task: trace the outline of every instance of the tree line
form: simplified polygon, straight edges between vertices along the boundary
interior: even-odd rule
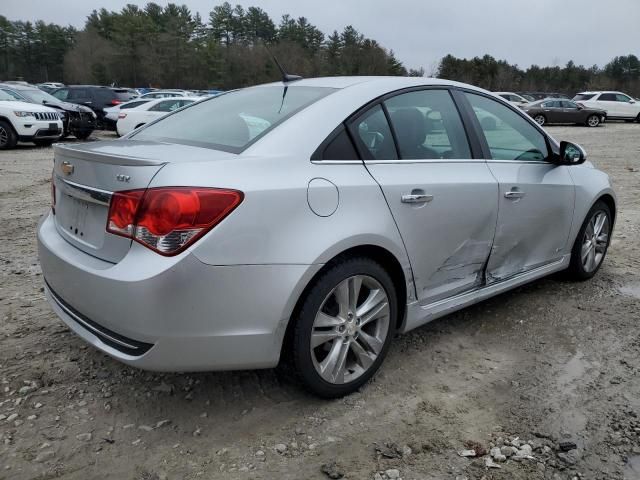
[[[119,11],[95,10],[89,15],[82,29],[42,22],[10,21],[0,14],[0,79],[11,80],[19,79],[31,82],[60,81],[69,84],[94,84],[139,87],[208,88],[231,89],[278,79],[279,73],[270,56],[270,50],[290,72],[308,77],[331,75],[424,75],[424,69],[407,69],[396,57],[393,52],[349,26],[326,35],[306,18],[283,15],[277,24],[262,8],[235,6],[225,2],[214,7],[206,19],[190,11],[186,5],[148,3],[144,8],[129,4]],[[585,89],[613,89],[625,91],[635,96],[640,95],[640,61],[634,54],[616,57],[603,67],[575,65],[571,60],[564,66],[541,67],[536,65],[524,69],[488,55],[467,59],[446,55],[432,73],[439,77],[473,84],[495,91],[552,91],[571,94]]]
[[[637,56],[630,54],[615,57],[601,69],[596,65],[585,67],[570,61],[563,67],[558,66],[544,67],[533,65],[524,70],[503,60],[497,60],[489,55],[467,59],[463,59],[448,55],[441,60],[437,72],[438,77],[473,84],[492,91],[537,91],[562,93],[571,95],[583,90],[619,90],[624,91],[636,97],[640,96],[640,61]]]
[[[284,15],[277,24],[260,7],[244,7],[226,2],[214,7],[206,19],[188,9],[185,5],[169,4],[165,7],[150,2],[143,8],[128,4],[121,11],[95,10],[90,14],[81,30],[40,22],[10,21],[0,15],[0,43],[2,47],[0,78],[9,79],[20,78],[30,82],[61,81],[70,84],[79,83],[116,85],[137,87],[146,86],[184,88],[236,88],[277,79],[280,75],[268,51],[275,55],[289,72],[307,76],[340,75],[405,75],[409,73],[393,52],[349,26],[326,35],[306,18]]]

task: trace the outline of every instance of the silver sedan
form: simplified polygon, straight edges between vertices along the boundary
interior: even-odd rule
[[[38,231],[39,254],[51,307],[71,329],[98,349],[127,364],[151,370],[176,371],[265,368],[287,362],[307,388],[324,398],[345,395],[363,385],[379,368],[395,334],[406,332],[441,316],[546,275],[563,270],[577,281],[593,277],[604,260],[615,220],[616,200],[607,176],[585,160],[585,153],[578,145],[554,140],[525,114],[499,97],[465,84],[426,78],[338,77],[274,83],[231,92],[198,103],[155,121],[119,140],[55,146],[52,209],[41,221]]]

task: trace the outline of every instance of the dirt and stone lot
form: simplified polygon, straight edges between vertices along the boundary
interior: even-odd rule
[[[194,374],[155,374],[126,367],[86,345],[56,318],[44,300],[42,275],[36,258],[35,223],[49,207],[52,149],[27,146],[0,154],[0,479],[64,478],[69,479],[397,479],[640,479],[640,124],[610,124],[594,129],[579,127],[550,127],[553,136],[584,144],[593,163],[610,174],[619,198],[619,212],[612,245],[603,268],[592,281],[571,284],[557,277],[544,279],[442,319],[396,339],[385,364],[373,382],[359,392],[341,400],[323,401],[308,395],[273,371]]]

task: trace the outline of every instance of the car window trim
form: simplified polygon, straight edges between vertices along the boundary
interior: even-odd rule
[[[343,123],[345,124],[353,142],[362,160],[367,163],[389,163],[393,162],[402,163],[462,163],[475,162],[479,160],[484,160],[484,153],[481,147],[481,143],[469,126],[465,120],[465,116],[461,110],[460,104],[456,100],[455,93],[455,87],[448,85],[421,85],[419,86],[407,87],[388,92],[375,98],[353,112]],[[459,115],[467,140],[472,158],[468,159],[401,159],[400,156],[395,132],[389,118],[384,102],[393,97],[407,93],[425,90],[446,90],[449,94]],[[368,159],[361,151],[361,147],[354,139],[352,127],[363,115],[378,104],[382,104],[381,105],[394,140],[397,159],[388,159],[384,160]]]
[[[353,163],[362,164],[363,162],[362,156],[356,145],[351,133],[343,121],[332,131],[311,155],[310,160],[314,163],[318,163],[329,164],[331,161],[334,164],[338,163],[353,164]],[[345,132],[351,143],[359,159],[353,160],[324,159],[324,153],[326,149],[331,143],[336,138],[343,132]]]
[[[496,101],[495,97],[485,93],[484,92],[456,86],[451,88],[451,90],[459,93],[453,96],[458,97],[465,110],[466,115],[466,119],[472,126],[476,136],[478,136],[483,152],[485,161],[490,162],[529,163],[535,163],[546,164],[553,163],[551,159],[554,155],[558,154],[558,150],[554,142],[552,142],[548,134],[533,119],[517,108],[507,102],[497,102],[510,109],[523,118],[540,133],[542,134],[546,144],[548,152],[548,156],[543,160],[508,160],[494,159],[492,155],[487,141],[479,121],[474,112],[471,104],[464,94],[467,93],[479,95],[491,100]]]

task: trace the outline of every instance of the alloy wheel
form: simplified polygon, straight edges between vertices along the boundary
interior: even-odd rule
[[[595,127],[599,125],[600,121],[598,117],[594,115],[594,116],[589,117],[588,121],[588,125],[591,127]]]
[[[9,135],[7,131],[4,127],[0,125],[0,147],[5,147],[8,143],[8,141]]]
[[[588,273],[595,271],[602,261],[608,245],[610,229],[609,218],[605,212],[600,210],[594,213],[585,230],[583,240],[581,251],[581,259],[584,270]]]
[[[543,115],[539,115],[534,118],[534,120],[541,126],[543,126],[545,124],[546,120],[544,116]]]
[[[371,368],[382,351],[390,329],[390,311],[388,295],[382,285],[373,277],[366,275],[354,275],[340,282],[326,297],[317,313],[312,327],[310,348],[312,360],[317,373],[326,381],[333,384],[341,384],[348,383],[358,378]]]

